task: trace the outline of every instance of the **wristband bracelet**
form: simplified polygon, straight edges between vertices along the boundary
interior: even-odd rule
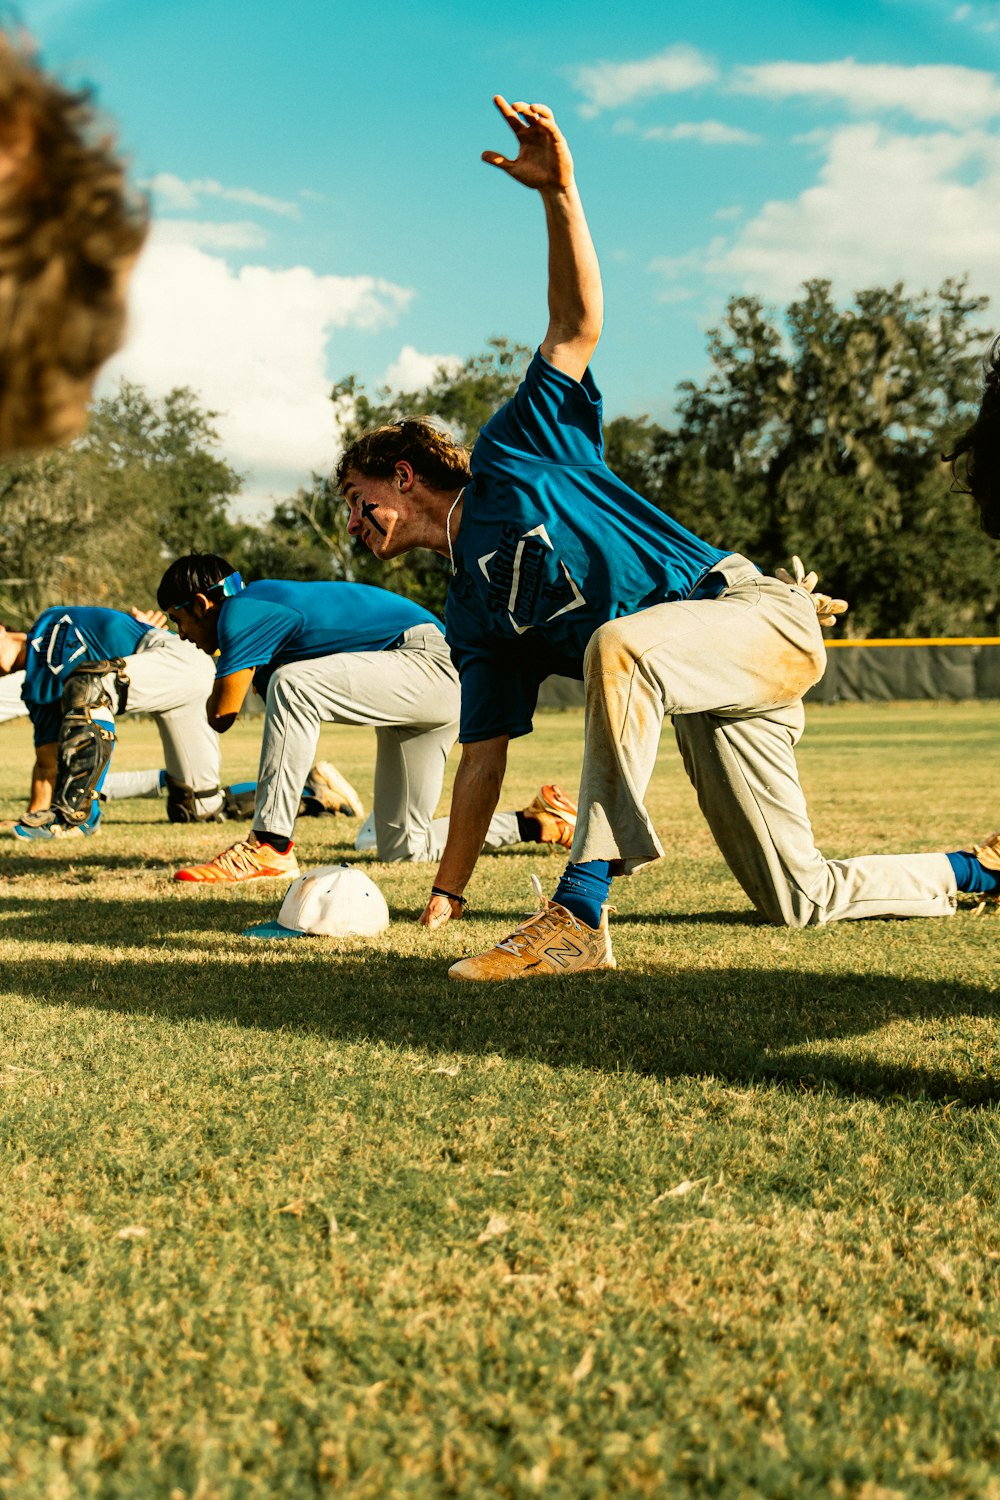
[[[431,894],[444,897],[458,904],[464,910],[467,903],[464,897],[455,894],[437,886],[432,886]]]

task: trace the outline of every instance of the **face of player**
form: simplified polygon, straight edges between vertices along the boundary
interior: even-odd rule
[[[345,479],[343,493],[349,507],[348,533],[359,538],[378,559],[385,560],[400,555],[419,543],[414,539],[414,508],[407,489],[401,488],[399,474],[390,479],[362,475],[357,469],[350,469]]]
[[[191,642],[207,654],[214,655],[218,648],[217,614],[219,607],[200,593],[191,603],[168,611],[168,617],[176,625],[180,638]]]

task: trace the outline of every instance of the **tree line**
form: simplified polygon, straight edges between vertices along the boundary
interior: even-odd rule
[[[865,636],[1000,634],[1000,572],[997,547],[980,532],[972,499],[957,490],[942,456],[974,412],[979,399],[986,299],[970,296],[963,280],[950,280],[935,294],[908,295],[901,285],[859,291],[848,306],[837,306],[829,282],[811,281],[780,316],[754,297],[734,297],[708,340],[708,375],[679,386],[675,425],[665,427],[643,415],[618,417],[605,424],[608,463],[637,491],[714,545],[745,553],[768,572],[796,553],[820,573],[824,590],[852,601],[839,635]],[[127,382],[113,395],[98,402],[85,436],[70,448],[0,468],[0,617],[9,625],[28,622],[50,603],[95,603],[121,607],[150,601],[167,560],[188,550],[220,551],[249,578],[344,579],[374,583],[406,594],[441,614],[449,579],[445,559],[415,552],[384,566],[347,535],[345,506],[326,475],[317,475],[258,524],[231,516],[243,479],[221,456],[214,418],[185,387],[157,400]],[[516,389],[532,352],[498,337],[456,370],[442,367],[424,391],[365,390],[353,376],[335,385],[330,398],[345,443],[370,426],[418,414],[437,418],[470,447],[485,421]]]

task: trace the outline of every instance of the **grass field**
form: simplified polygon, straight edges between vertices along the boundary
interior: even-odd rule
[[[797,933],[763,927],[724,868],[666,740],[650,805],[673,858],[615,889],[617,973],[483,988],[447,983],[447,962],[502,935],[530,908],[529,872],[554,880],[561,859],[532,849],[483,859],[470,892],[472,916],[431,936],[414,926],[431,874],[353,855],[351,822],[318,819],[299,828],[302,865],[357,859],[380,881],[395,921],[372,943],[252,943],[239,929],[276,913],[281,888],[202,891],[169,882],[172,866],[219,849],[236,829],[170,827],[155,802],[113,804],[99,837],[54,848],[0,843],[2,1194],[0,1198],[0,1497],[538,1496],[1000,1497],[998,916],[844,925]],[[1000,704],[813,707],[800,759],[818,836],[827,854],[957,847],[995,828]],[[541,715],[534,736],[513,748],[505,805],[523,805],[543,778],[576,785],[580,716]],[[23,722],[0,729],[0,814],[11,816],[28,781],[29,737]],[[370,736],[331,729],[321,747],[370,798]],[[159,763],[155,729],[126,723],[115,761],[125,768]],[[229,779],[254,771],[257,727],[226,738]]]

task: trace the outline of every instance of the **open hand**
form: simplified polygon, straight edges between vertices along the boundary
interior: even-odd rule
[[[433,930],[439,928],[453,918],[459,918],[462,914],[462,905],[446,896],[432,894],[424,910],[419,919],[419,923]]]
[[[483,151],[482,160],[501,169],[527,187],[538,190],[567,188],[572,184],[574,173],[572,157],[566,142],[555,122],[553,113],[546,105],[519,101],[512,105],[500,94],[493,96],[495,104],[517,138],[518,152],[516,158],[510,159],[495,151]]]
[[[781,567],[775,569],[774,576],[787,585],[800,587],[811,596],[820,626],[827,628],[834,626],[837,622],[837,617],[845,613],[849,607],[847,601],[817,592],[818,574],[811,570],[807,572],[800,558],[796,555],[791,558],[792,567],[791,571]]]
[[[133,606],[130,610],[131,617],[141,623],[145,623],[157,628],[168,628],[170,623],[165,613],[157,609],[142,609]]]

